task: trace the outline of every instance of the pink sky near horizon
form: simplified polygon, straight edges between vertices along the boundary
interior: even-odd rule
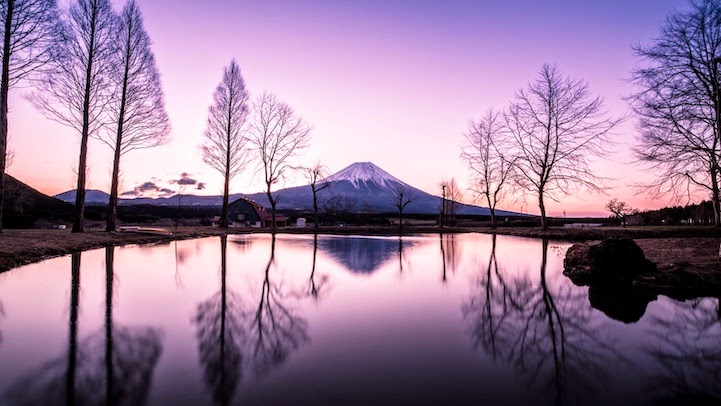
[[[170,182],[184,172],[207,185],[204,194],[220,194],[222,177],[201,161],[199,150],[212,93],[220,80],[223,68],[236,57],[252,95],[269,90],[295,108],[314,128],[310,147],[302,153],[299,163],[323,162],[333,173],[357,161],[370,161],[409,184],[437,195],[440,180],[455,177],[464,188],[468,186],[468,169],[459,156],[467,121],[480,115],[486,108],[503,109],[518,89],[530,83],[544,63],[554,63],[571,76],[587,80],[593,93],[604,97],[610,115],[618,116],[629,113],[623,97],[633,91],[626,81],[636,61],[630,45],[649,41],[658,34],[659,24],[672,9],[686,5],[686,1],[610,1],[599,3],[568,1],[539,2],[533,1],[482,2],[474,1],[294,1],[240,2],[220,0],[201,2],[138,0],[161,72],[172,129],[172,142],[159,148],[132,152],[123,158],[123,192],[150,180],[162,187],[178,188]],[[45,118],[23,98],[29,89],[11,89],[10,120],[10,147],[16,154],[9,173],[50,196],[75,187],[73,169],[77,164],[79,137],[72,130]],[[548,204],[550,215],[605,215],[604,204],[614,196],[640,209],[664,207],[671,202],[635,194],[630,185],[649,179],[650,173],[633,164],[629,148],[635,142],[635,122],[632,116],[620,129],[608,157],[594,165],[599,175],[614,178],[607,196],[588,195],[572,196]],[[110,148],[92,139],[89,148],[89,187],[108,191],[111,162]],[[260,180],[250,168],[230,185],[233,193],[253,193],[261,190]],[[529,195],[525,202],[500,204],[505,208],[537,213],[536,197]],[[303,176],[296,176],[277,188],[302,184]]]

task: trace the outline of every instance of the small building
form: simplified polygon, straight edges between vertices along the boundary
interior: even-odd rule
[[[251,227],[256,228],[267,227],[271,227],[272,223],[272,215],[262,206],[258,203],[249,199],[239,198],[228,205],[228,217],[229,223],[236,227]],[[276,227],[285,227],[287,222],[287,217],[276,214]]]

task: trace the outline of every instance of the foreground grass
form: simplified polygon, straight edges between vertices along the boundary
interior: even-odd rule
[[[642,246],[651,260],[662,263],[672,259],[676,261],[701,262],[706,270],[716,270],[721,274],[721,263],[718,258],[718,243],[717,239],[721,238],[721,230],[711,227],[638,227],[554,228],[544,231],[539,228],[499,228],[495,230],[486,227],[476,228],[463,228],[447,227],[440,229],[434,226],[413,226],[402,229],[402,234],[407,235],[433,233],[458,233],[475,232],[569,241],[580,241],[599,240],[610,237],[628,237],[636,239],[660,239],[655,242],[644,242]],[[50,258],[102,247],[135,244],[146,244],[229,234],[250,233],[268,233],[269,229],[237,229],[223,230],[211,227],[181,227],[172,229],[173,236],[150,235],[127,233],[109,233],[99,230],[90,230],[83,233],[72,233],[68,230],[4,230],[0,237],[0,272],[19,266]],[[398,227],[336,227],[334,228],[322,228],[319,232],[325,234],[350,235],[399,235]],[[283,234],[310,234],[315,231],[309,228],[301,229],[288,228],[277,231]],[[693,239],[680,244],[676,239]]]

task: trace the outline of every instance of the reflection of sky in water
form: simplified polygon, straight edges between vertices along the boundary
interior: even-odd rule
[[[645,312],[635,324],[616,321],[590,306],[587,287],[575,287],[561,274],[563,257],[569,244],[500,236],[466,234],[402,237],[372,237],[318,236],[316,251],[313,236],[278,236],[274,244],[269,235],[230,236],[225,247],[225,262],[218,237],[145,247],[115,248],[109,301],[106,250],[83,252],[77,290],[72,289],[70,257],[53,259],[0,274],[0,302],[5,315],[0,317],[0,400],[16,396],[19,385],[52,397],[64,388],[71,332],[75,331],[76,387],[102,377],[109,330],[119,354],[134,348],[144,357],[157,356],[153,363],[136,360],[131,363],[153,371],[146,397],[148,404],[229,402],[249,404],[368,403],[406,404],[499,403],[622,403],[650,404],[660,396],[693,403],[703,399],[718,399],[721,358],[717,298],[680,303],[664,297],[649,303]],[[115,389],[137,387],[121,378],[129,374],[117,373]],[[75,313],[70,306],[72,296],[78,301]],[[151,337],[153,346],[137,347]],[[76,331],[69,328],[73,317],[77,319]]]

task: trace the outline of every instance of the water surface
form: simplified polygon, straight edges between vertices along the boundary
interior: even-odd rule
[[[569,244],[503,236],[468,234],[403,237],[287,236],[251,235],[207,238],[166,244],[99,249],[18,268],[0,275],[0,404],[290,404],[637,404],[714,402],[721,398],[721,334],[718,299],[708,297],[680,303],[667,298],[630,304],[603,292],[591,292],[592,308],[588,288],[575,286],[562,275],[562,261]]]

